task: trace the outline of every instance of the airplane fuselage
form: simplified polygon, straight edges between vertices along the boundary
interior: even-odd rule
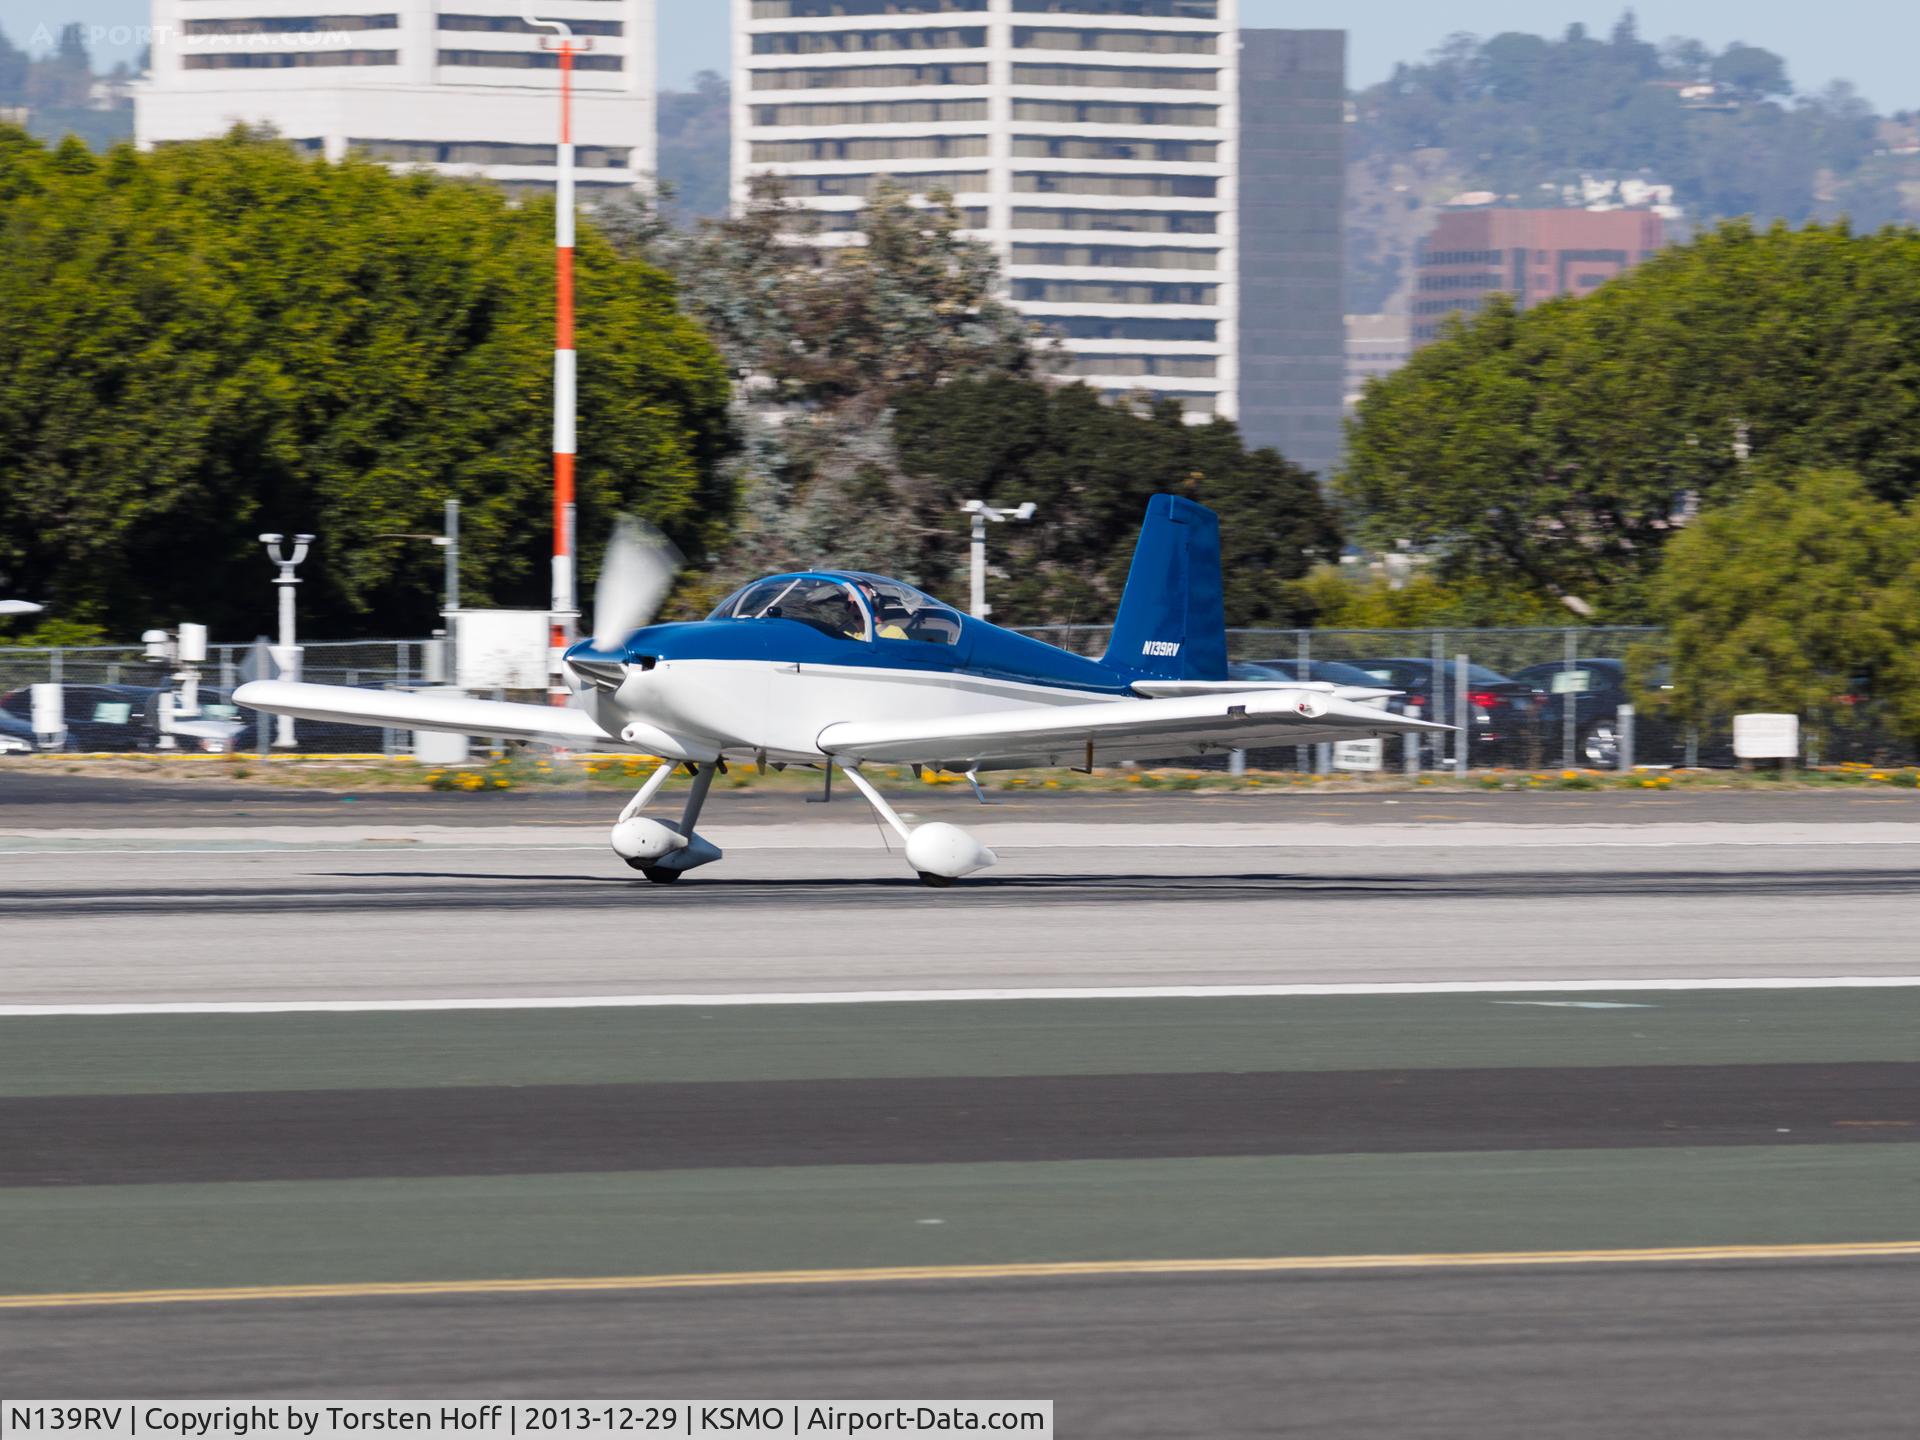
[[[910,722],[1032,708],[1042,709],[1132,696],[1129,680],[1095,661],[969,617],[959,617],[958,637],[951,643],[830,635],[794,620],[723,620],[649,627],[633,632],[615,652],[584,642],[568,653],[577,673],[589,674],[597,693],[590,699],[616,734],[627,717],[642,717],[651,725],[715,751],[764,751],[772,760],[816,762],[824,758],[818,737],[828,726],[858,717]]]

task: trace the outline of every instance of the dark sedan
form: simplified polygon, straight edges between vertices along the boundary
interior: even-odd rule
[[[123,685],[65,684],[62,696],[66,734],[65,750],[88,752],[150,749],[153,737],[149,717],[149,705],[157,692],[151,687]],[[23,687],[0,697],[0,710],[29,725],[32,721],[32,687]]]
[[[1517,762],[1527,759],[1525,748],[1534,741],[1533,723],[1536,700],[1534,688],[1480,665],[1467,665],[1467,715],[1472,747],[1469,752]],[[1417,706],[1422,717],[1459,725],[1454,714],[1455,665],[1452,661],[1442,663],[1436,687],[1435,664],[1431,659],[1399,657],[1384,659],[1354,659],[1341,663],[1365,675],[1370,683],[1406,692],[1391,703],[1396,712]]]

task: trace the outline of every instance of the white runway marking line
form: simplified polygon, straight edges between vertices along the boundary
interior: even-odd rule
[[[1920,976],[1838,976],[1604,980],[1391,982],[1376,984],[1313,983],[1262,985],[798,992],[341,1000],[134,1002],[88,1004],[0,1005],[0,1018],[193,1014],[329,1013],[884,1004],[1044,1000],[1184,999],[1283,997],[1540,994],[1594,992],[1627,993],[1689,991],[1868,989],[1920,988]]]

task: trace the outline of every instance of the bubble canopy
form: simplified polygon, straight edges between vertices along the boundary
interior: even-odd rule
[[[757,621],[782,620],[801,623],[832,637],[861,642],[885,641],[954,645],[960,639],[962,624],[956,611],[902,581],[856,572],[804,572],[770,577],[753,582],[724,599],[707,618],[711,620]]]

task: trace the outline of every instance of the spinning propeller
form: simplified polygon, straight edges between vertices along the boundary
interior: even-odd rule
[[[623,515],[618,518],[609,541],[595,595],[593,643],[596,649],[613,650],[633,631],[649,624],[669,591],[683,559],[665,535],[645,522]]]
[[[619,689],[627,669],[622,644],[630,634],[650,623],[670,589],[683,558],[668,539],[655,528],[631,516],[619,516],[609,540],[595,594],[593,635],[584,653],[572,655],[566,662],[569,678],[609,692]]]

